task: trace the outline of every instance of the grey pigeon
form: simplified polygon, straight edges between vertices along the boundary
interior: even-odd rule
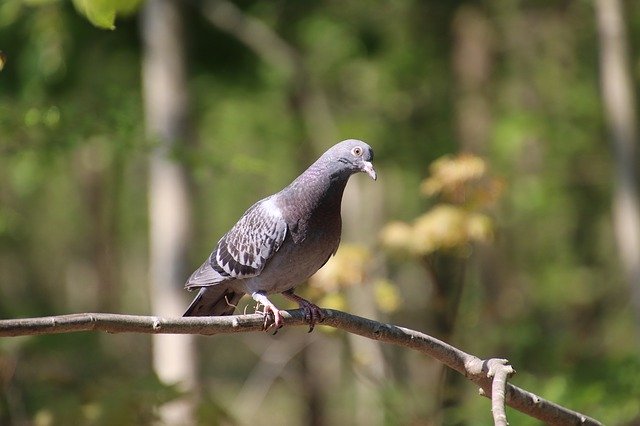
[[[294,288],[319,270],[337,250],[340,242],[342,221],[341,216],[341,204],[343,192],[350,176],[358,172],[366,172],[374,181],[377,175],[372,163],[373,151],[369,145],[359,140],[349,139],[336,144],[324,153],[320,158],[283,190],[259,201],[249,208],[235,225],[219,241],[207,260],[190,277],[185,285],[188,290],[200,289],[198,293],[183,316],[210,316],[231,315],[240,299],[245,293],[251,295],[255,301],[264,306],[265,330],[273,325],[278,329],[284,321],[280,312],[267,296],[274,293],[280,293],[299,304],[312,331],[315,324],[325,319],[320,307],[293,293]],[[269,313],[274,316],[271,324]]]

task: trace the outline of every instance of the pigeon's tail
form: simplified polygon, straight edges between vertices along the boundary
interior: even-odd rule
[[[215,316],[232,315],[238,302],[244,293],[235,291],[223,284],[218,284],[212,286],[202,287],[195,298],[187,309],[183,315],[184,317],[193,316]]]

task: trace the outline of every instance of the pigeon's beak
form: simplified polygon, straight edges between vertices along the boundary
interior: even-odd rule
[[[374,168],[372,163],[368,161],[364,161],[363,164],[363,171],[367,173],[373,180],[377,180],[377,174]]]

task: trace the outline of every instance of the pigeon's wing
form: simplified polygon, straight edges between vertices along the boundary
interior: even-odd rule
[[[217,283],[227,280],[228,278],[222,275],[215,271],[211,265],[210,261],[211,257],[209,257],[189,278],[186,284],[185,283],[185,288],[192,290],[193,289],[205,286],[210,286]]]
[[[281,212],[271,197],[269,197],[255,204],[247,211],[230,231],[222,237],[206,262],[197,270],[192,275],[185,285],[186,288],[192,288],[213,285],[217,283],[233,279],[243,279],[259,275],[268,261],[278,250],[285,239],[287,232],[287,226]]]

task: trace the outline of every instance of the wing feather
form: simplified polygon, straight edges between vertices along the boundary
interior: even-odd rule
[[[196,272],[200,271],[200,278],[192,283],[191,278],[185,287],[195,287],[213,284],[231,279],[242,279],[259,275],[264,268],[267,262],[278,250],[284,241],[287,233],[287,226],[280,210],[270,196],[257,203],[247,210],[233,228],[222,237],[206,263]],[[209,283],[202,283],[207,279],[212,279]]]

